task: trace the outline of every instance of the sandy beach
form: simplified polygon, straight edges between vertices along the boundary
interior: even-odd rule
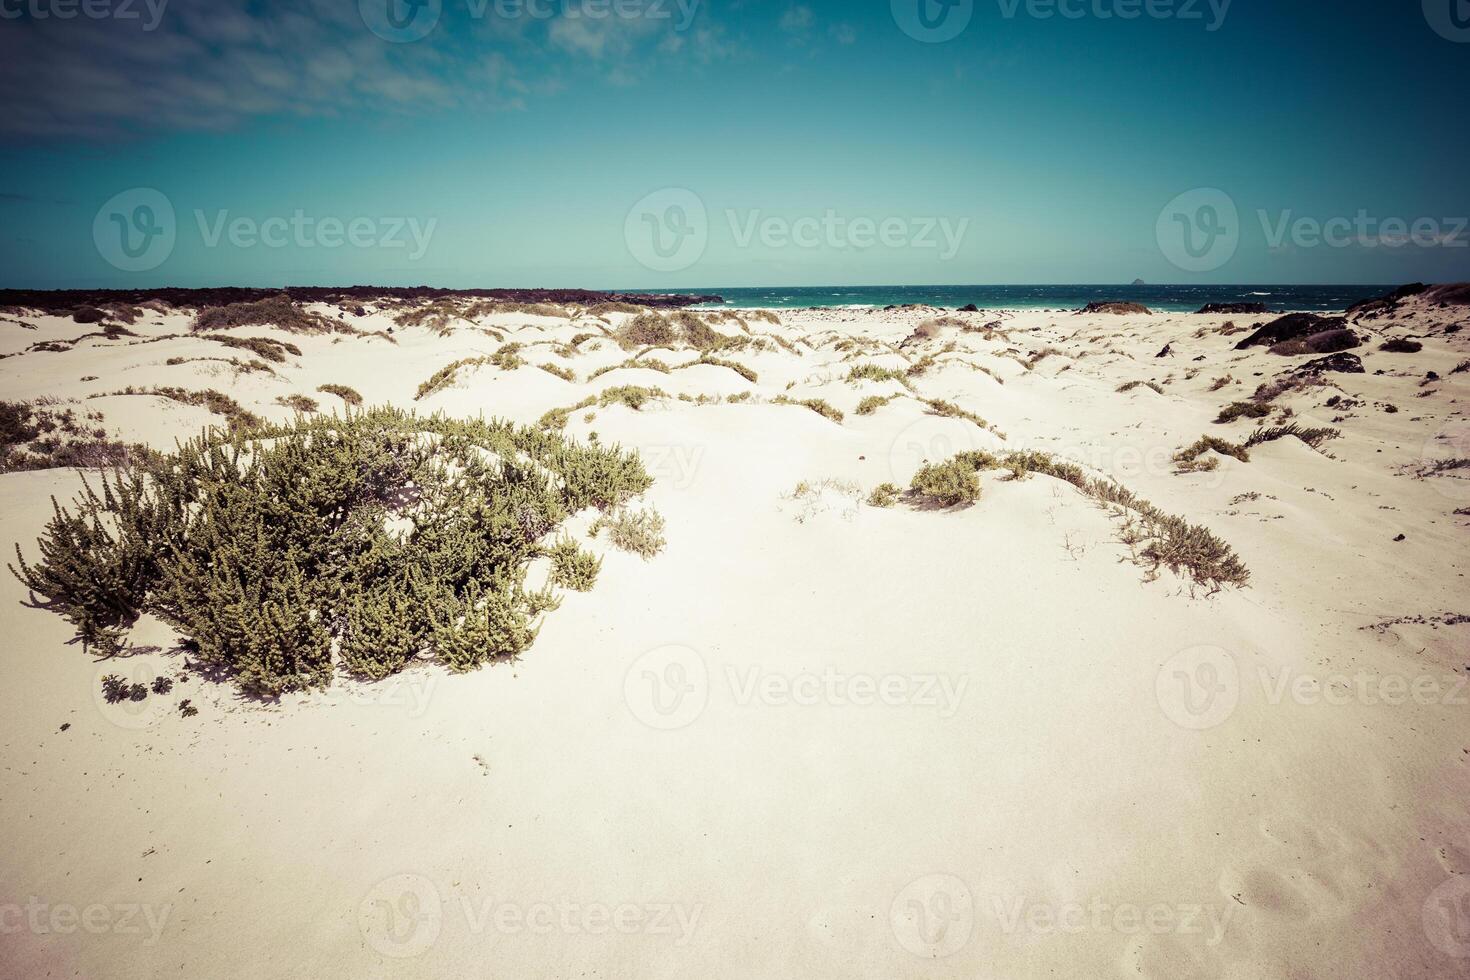
[[[570,305],[402,323],[405,306],[308,304],[344,330],[312,334],[253,324],[210,332],[291,346],[270,364],[192,329],[196,311],[157,305],[116,331],[21,309],[0,318],[0,399],[85,415],[111,440],[165,451],[226,418],[214,403],[148,391],[219,392],[267,422],[347,410],[323,385],[347,386],[367,405],[536,424],[563,408],[565,438],[637,450],[654,482],[636,501],[664,516],[666,547],[647,559],[590,536],[595,510],[571,517],[568,530],[603,562],[595,589],[561,595],[524,657],[459,674],[427,662],[375,683],[338,676],[327,689],[261,700],[193,669],[172,628],[144,616],[117,659],[85,653],[62,617],[32,605],[16,576],[0,575],[0,818],[9,831],[0,868],[0,975],[21,977],[1046,977],[1450,977],[1470,971],[1470,687],[1466,535],[1470,533],[1469,309],[1430,292],[1347,316],[1361,373],[1301,368],[1325,355],[1237,346],[1277,315],[930,309],[732,311],[691,316],[739,344],[713,358],[687,344],[619,345],[635,315]],[[903,492],[883,507],[869,495],[959,453],[1030,451],[1069,461],[1218,536],[1248,569],[1248,581],[1222,585],[1149,561],[1126,516],[1045,472],[981,470],[979,499],[952,507]],[[0,474],[0,547],[33,561],[43,525],[82,485],[74,468]],[[131,682],[184,675],[168,694],[109,704],[99,685],[111,673]],[[1192,462],[1178,455],[1208,435],[1247,458],[1204,448]]]

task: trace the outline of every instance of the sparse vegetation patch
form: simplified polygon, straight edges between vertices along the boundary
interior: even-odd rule
[[[652,483],[636,456],[618,450],[579,446],[511,423],[421,418],[389,408],[343,418],[319,416],[249,433],[213,431],[164,456],[104,479],[99,492],[89,484],[69,509],[58,506],[39,543],[40,557],[33,565],[20,556],[12,570],[35,595],[71,621],[89,649],[115,653],[138,615],[150,612],[179,629],[197,661],[232,676],[244,692],[261,697],[326,686],[338,671],[379,679],[427,659],[460,671],[521,654],[536,637],[536,616],[556,606],[553,595],[525,589],[525,566],[568,515],[588,507],[614,508]]]

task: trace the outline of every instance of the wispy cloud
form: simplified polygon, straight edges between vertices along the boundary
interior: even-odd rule
[[[561,92],[576,71],[621,84],[638,84],[650,52],[704,62],[729,56],[729,46],[715,26],[688,17],[588,16],[574,6],[553,7],[553,17],[503,17],[495,4],[443,4],[439,20],[421,40],[393,44],[369,30],[355,0],[305,0],[268,6],[247,0],[171,0],[151,31],[140,22],[111,19],[25,19],[6,23],[0,34],[0,83],[10,95],[0,134],[28,139],[105,138],[176,129],[229,129],[258,116],[318,117],[457,109],[492,112],[527,108],[529,100]],[[650,9],[684,11],[680,5],[660,4]],[[571,66],[552,52],[576,56]]]

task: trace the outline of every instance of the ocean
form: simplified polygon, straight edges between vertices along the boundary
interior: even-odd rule
[[[1194,312],[1207,303],[1261,302],[1273,310],[1325,312],[1342,310],[1353,303],[1390,292],[1396,285],[979,285],[971,286],[837,286],[714,288],[691,290],[660,290],[677,294],[722,296],[727,306],[777,308],[832,307],[862,308],[914,303],[954,309],[972,303],[981,308],[1079,308],[1093,301],[1136,301],[1158,311]]]

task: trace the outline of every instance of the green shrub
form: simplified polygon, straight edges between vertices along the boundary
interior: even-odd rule
[[[67,467],[86,469],[112,467],[125,464],[136,454],[149,452],[144,448],[107,439],[107,430],[100,425],[103,416],[95,412],[80,415],[73,409],[58,410],[40,403],[0,402],[0,473]]]
[[[697,361],[683,366],[689,367],[695,364],[702,364],[726,368],[733,371],[745,380],[753,384],[758,382],[758,376],[756,372],[748,367],[737,362],[708,355],[704,355]]]
[[[1231,422],[1242,417],[1256,419],[1263,418],[1269,415],[1273,409],[1268,405],[1255,402],[1241,402],[1237,401],[1222,409],[1215,420],[1216,423],[1222,424]]]
[[[416,401],[453,386],[457,381],[459,372],[462,368],[480,366],[490,362],[490,358],[482,357],[459,359],[440,369],[419,385],[415,397]]]
[[[878,508],[890,508],[896,503],[902,491],[894,484],[885,482],[876,487],[867,498],[867,503],[871,506]]]
[[[1245,462],[1249,462],[1249,454],[1246,447],[1212,436],[1202,436],[1199,440],[1175,453],[1174,458],[1176,463],[1191,463],[1207,452],[1213,451]]]
[[[317,391],[321,393],[336,395],[348,406],[356,407],[362,405],[363,399],[360,393],[348,386],[333,383],[319,386]]]
[[[166,398],[180,403],[203,408],[212,413],[224,416],[231,428],[245,430],[262,425],[262,419],[245,409],[231,397],[213,389],[191,391],[171,386],[157,386],[145,389],[130,387],[109,394],[116,396],[148,395]],[[104,396],[100,393],[88,396],[92,398]]]
[[[1248,437],[1244,445],[1246,449],[1262,444],[1293,436],[1315,449],[1324,442],[1341,436],[1340,430],[1323,427],[1318,428],[1301,426],[1294,421],[1286,425],[1259,428]]]
[[[947,507],[970,504],[978,500],[981,494],[981,485],[976,473],[976,469],[966,461],[956,458],[943,463],[924,465],[912,478],[910,490],[917,498]]]
[[[889,404],[897,396],[867,396],[861,400],[855,410],[857,415],[866,416],[875,414],[877,410]]]
[[[563,535],[549,551],[552,562],[552,579],[556,584],[580,592],[591,592],[602,564],[601,559],[581,549],[570,536]]]
[[[284,407],[290,408],[300,413],[313,413],[319,411],[319,405],[317,401],[307,396],[298,394],[283,396],[278,396],[276,402]]]
[[[221,307],[211,307],[200,310],[192,326],[193,331],[215,331],[247,326],[272,326],[291,332],[310,334],[351,331],[345,324],[314,313],[309,313],[292,301],[286,293],[257,301],[231,304]]]
[[[650,509],[635,512],[624,508],[619,508],[609,516],[605,514],[594,526],[591,532],[595,535],[605,527],[613,544],[621,549],[638,555],[646,560],[658,554],[666,544],[664,536],[665,520],[656,510]]]
[[[791,405],[796,405],[807,408],[828,419],[840,424],[844,418],[843,413],[822,399],[804,399],[800,400],[792,399],[784,395],[779,395],[772,399],[772,404]]]
[[[648,309],[626,322],[615,332],[615,339],[625,349],[634,349],[640,347],[673,347],[678,343],[679,335],[675,326],[658,313]]]
[[[544,363],[538,366],[543,370],[557,377],[569,382],[575,382],[576,376],[574,372],[568,368],[550,363]]]
[[[347,417],[318,416],[248,433],[213,430],[177,450],[104,479],[100,495],[88,485],[69,511],[58,506],[40,541],[40,560],[11,569],[31,591],[73,622],[86,645],[114,653],[126,628],[145,611],[175,626],[205,665],[231,675],[247,694],[268,697],[331,683],[335,642],[345,670],[367,677],[386,677],[419,658],[431,658],[458,670],[521,653],[534,638],[531,620],[555,604],[549,595],[524,591],[525,566],[540,552],[538,542],[569,514],[591,506],[616,507],[651,484],[637,457],[618,450],[572,445],[552,435],[502,422],[422,418],[387,408]]]
[[[223,334],[208,334],[203,338],[231,348],[247,350],[268,361],[275,363],[284,363],[288,354],[299,357],[302,353],[301,349],[294,344],[261,337],[244,338]]]
[[[913,386],[908,376],[902,371],[882,367],[869,363],[852,366],[846,379],[850,383],[857,383],[863,381],[872,381],[876,382],[889,381],[896,382],[911,390]]]
[[[621,404],[638,411],[648,401],[660,398],[667,398],[668,394],[658,387],[650,387],[625,385],[607,388],[601,394],[597,403],[603,408],[615,404]]]
[[[500,369],[507,371],[513,371],[528,364],[519,354],[524,346],[518,342],[509,342],[501,346],[488,360]]]
[[[1152,381],[1141,381],[1135,380],[1123,384],[1116,389],[1118,393],[1126,393],[1141,387],[1146,387],[1159,394],[1163,394],[1164,389],[1159,383]]]

